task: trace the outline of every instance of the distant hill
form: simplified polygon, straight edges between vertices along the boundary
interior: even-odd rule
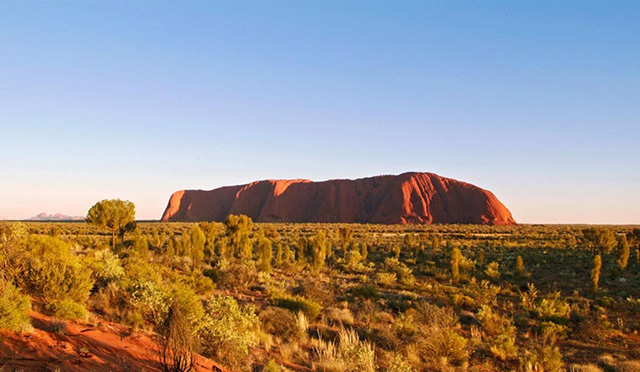
[[[28,220],[35,221],[75,221],[84,220],[84,217],[80,216],[70,216],[59,213],[53,214],[48,214],[43,212],[35,216],[28,219]]]
[[[491,192],[470,184],[430,173],[411,172],[398,175],[379,176],[353,180],[332,180],[320,182],[305,180],[271,180],[259,181],[244,185],[222,187],[210,191],[186,190],[174,192],[162,217],[162,221],[222,221],[230,214],[244,214],[259,222],[309,222],[402,224],[459,223],[500,225],[508,225],[516,223],[509,211]]]

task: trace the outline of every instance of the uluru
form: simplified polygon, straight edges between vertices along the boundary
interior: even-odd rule
[[[229,214],[246,215],[258,222],[289,222],[415,224],[448,223],[510,225],[516,223],[508,209],[489,191],[468,183],[430,173],[418,172],[408,172],[398,175],[384,175],[352,180],[340,179],[317,182],[302,179],[290,180],[262,180],[243,185],[221,187],[209,191],[199,190],[181,190],[172,194],[161,221],[223,221]]]

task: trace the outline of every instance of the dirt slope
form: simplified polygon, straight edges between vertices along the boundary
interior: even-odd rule
[[[149,334],[136,332],[131,334],[126,327],[107,322],[99,322],[95,325],[66,321],[66,332],[59,334],[50,332],[53,318],[32,311],[31,315],[34,331],[20,335],[4,331],[0,332],[0,367],[5,367],[4,371],[61,371],[65,372],[162,371],[158,360],[157,347]],[[219,371],[219,366],[211,360],[198,356],[195,371]]]
[[[410,172],[394,176],[381,176],[352,180],[332,180],[320,182],[305,180],[271,180],[259,181],[244,185],[223,187],[209,191],[197,190],[182,190],[173,194],[162,217],[162,221],[222,221],[229,214],[244,214],[259,222],[330,222],[400,224],[457,223],[488,224],[516,224],[511,213],[491,192],[470,184],[429,173]]]

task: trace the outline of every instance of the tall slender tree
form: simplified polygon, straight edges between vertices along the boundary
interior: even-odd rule
[[[593,263],[593,267],[591,273],[592,290],[594,293],[598,291],[599,286],[599,282],[602,264],[601,254],[597,254],[594,258]]]
[[[617,263],[621,271],[624,271],[627,267],[630,254],[630,247],[626,236],[624,235],[618,239],[618,243],[617,252],[618,256],[617,259]]]
[[[451,266],[452,280],[455,284],[456,283],[460,280],[459,267],[459,266],[462,256],[461,252],[459,248],[454,248],[452,252],[451,259]]]

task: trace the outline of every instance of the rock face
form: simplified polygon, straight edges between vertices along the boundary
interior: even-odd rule
[[[222,221],[230,214],[244,214],[259,222],[323,222],[399,224],[460,223],[503,225],[515,223],[511,213],[491,192],[470,184],[429,173],[410,172],[395,176],[389,175],[352,180],[332,180],[320,182],[305,180],[263,180],[244,185],[222,187],[210,191],[196,190],[184,190],[173,193],[161,221]]]

